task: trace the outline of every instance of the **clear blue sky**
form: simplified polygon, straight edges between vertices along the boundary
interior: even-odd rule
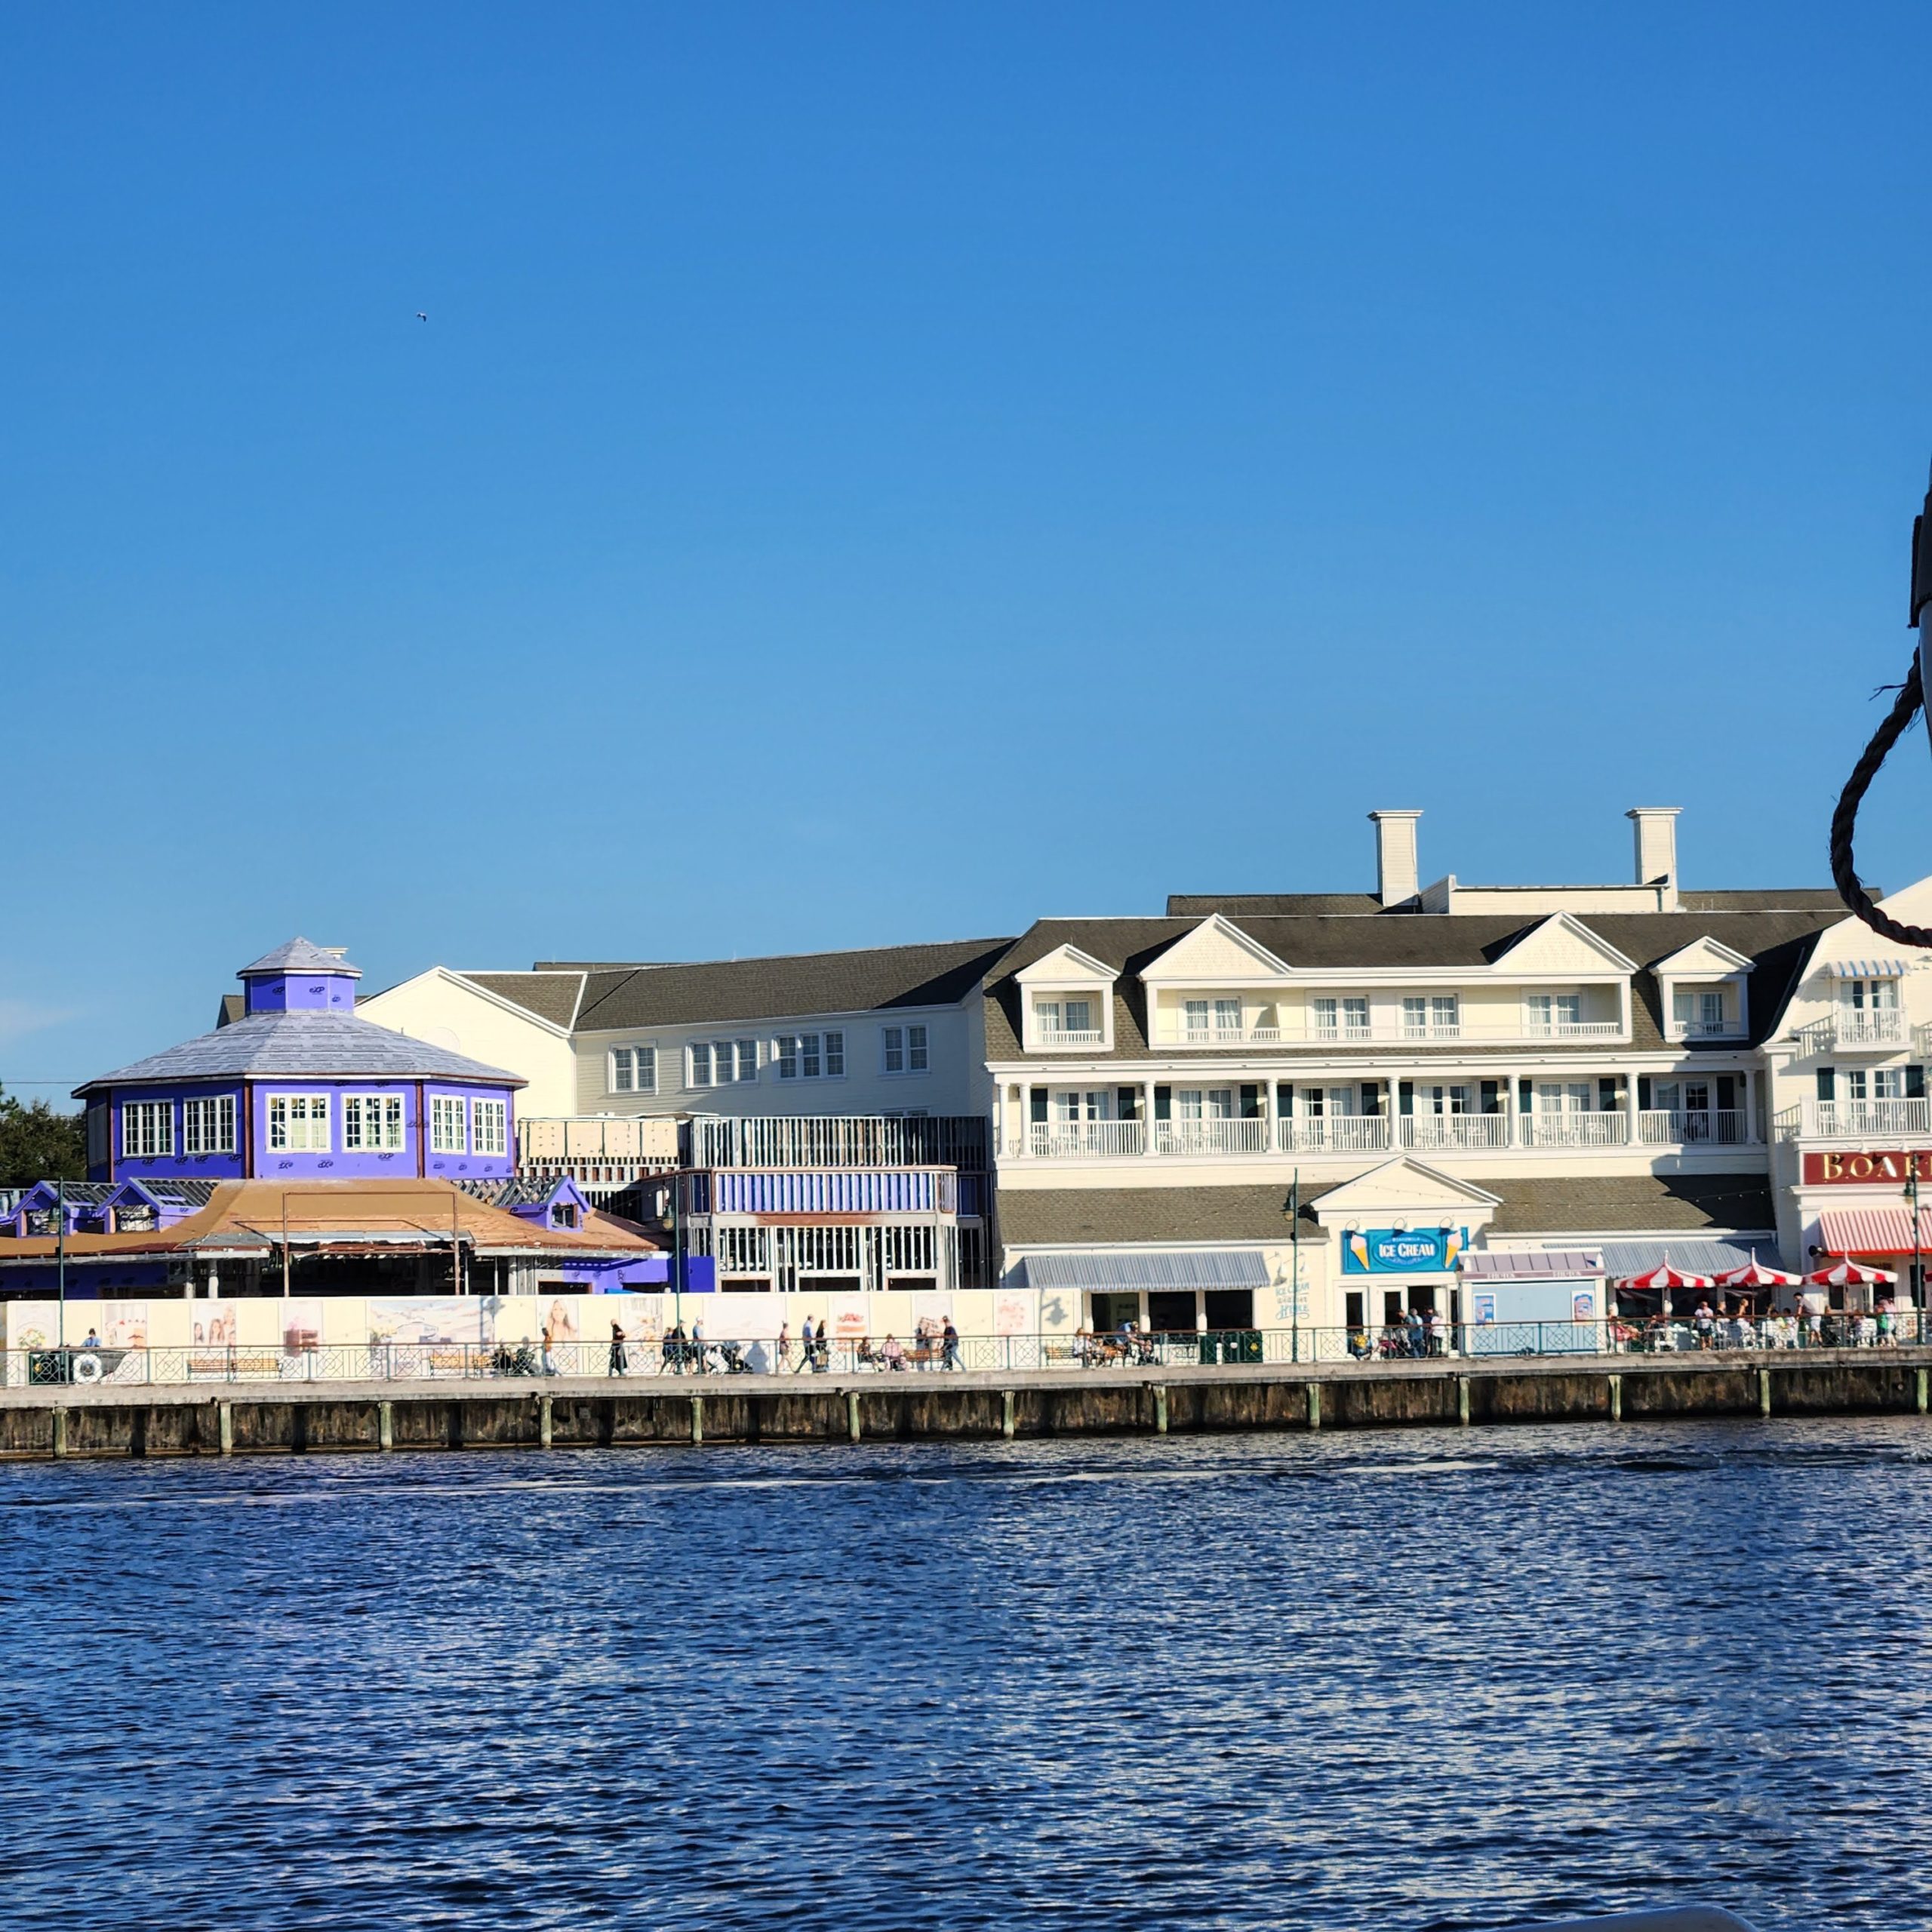
[[[1170,890],[1360,888],[1371,882],[1370,808],[1421,806],[1423,870],[1479,881],[1625,876],[1630,804],[1677,803],[1688,883],[1823,883],[1829,808],[1876,713],[1867,694],[1904,668],[1906,535],[1932,452],[1926,87],[1932,16],[1923,6],[565,5],[20,5],[1,14],[0,580],[7,669],[0,1081],[77,1080],[205,1026],[235,966],[296,932],[348,947],[377,986],[433,964],[724,955],[1018,931],[1037,914],[1155,910]],[[1890,884],[1932,870],[1924,740],[1874,798],[1866,869]]]

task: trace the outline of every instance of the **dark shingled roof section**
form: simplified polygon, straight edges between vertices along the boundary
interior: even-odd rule
[[[1218,912],[1229,917],[1360,913],[1394,917],[1423,916],[1411,901],[1387,909],[1371,894],[1170,894],[1167,904],[1168,915],[1199,918]],[[1679,891],[1679,906],[1684,911],[1740,911],[1832,909],[1837,917],[1844,909],[1835,890],[1830,888]],[[1869,886],[1874,898],[1883,897],[1878,886]],[[1589,888],[1543,889],[1588,891]]]
[[[1014,943],[1009,937],[743,960],[641,967],[592,973],[575,1023],[578,1031],[635,1028],[957,1004],[975,989]]]
[[[1290,1235],[1289,1185],[1281,1184],[1147,1188],[1140,1189],[1001,1190],[998,1205],[1000,1239],[1006,1244],[1073,1243],[1103,1246],[1124,1243],[1284,1240]],[[1304,1204],[1321,1190],[1303,1185]]]
[[[229,1025],[245,1017],[245,996],[237,992],[222,995],[216,1023],[217,1029]]]
[[[1512,1179],[1478,1182],[1503,1198],[1490,1225],[1491,1234],[1582,1233],[1683,1230],[1700,1232],[1770,1229],[1777,1223],[1768,1175],[1746,1172]]]
[[[1775,1215],[1767,1176],[1749,1172],[1540,1179],[1484,1178],[1471,1183],[1503,1198],[1488,1227],[1493,1235],[1728,1232],[1774,1228]],[[1288,1236],[1289,1186],[1286,1182],[1255,1186],[1000,1191],[998,1204],[1000,1239],[1013,1244],[1281,1241]],[[1304,1239],[1317,1229],[1311,1209],[1338,1181],[1312,1184],[1304,1178],[1301,1193]]]
[[[561,970],[521,972],[467,972],[460,976],[493,995],[520,1007],[541,1019],[566,1029],[572,1024],[586,983],[583,971]]]
[[[1549,915],[1223,915],[1290,966],[1322,968],[1487,966]],[[1813,909],[1589,915],[1577,921],[1644,969],[1706,935],[1755,961],[1749,993],[1755,1044],[1774,1029],[1819,932],[1843,915],[1835,897]],[[1042,920],[1012,946],[989,980],[986,1011],[987,1057],[995,1062],[1020,1059],[1020,987],[1012,975],[1027,964],[1069,944],[1121,970],[1115,989],[1114,1051],[1081,1057],[1127,1060],[1146,1058],[1146,998],[1138,974],[1201,921],[1201,918]],[[1734,1052],[1743,1041],[1704,1041],[1685,1048],[1663,1038],[1657,983],[1641,969],[1634,981],[1632,1050]],[[1611,1042],[1540,1041],[1536,1051],[1597,1056],[1629,1050]],[[1507,1053],[1512,1048],[1469,1041],[1419,1050],[1432,1058]],[[1404,1043],[1383,1041],[1340,1051],[1368,1057],[1420,1051]],[[1251,1060],[1257,1050],[1184,1048],[1187,1059],[1208,1063],[1232,1053]],[[1291,1052],[1313,1043],[1287,1042],[1263,1053]],[[1042,1066],[1061,1057],[1038,1055]]]

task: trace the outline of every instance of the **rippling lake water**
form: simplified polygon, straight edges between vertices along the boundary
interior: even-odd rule
[[[1705,1897],[1779,1928],[1912,1927],[1932,1919],[1921,1814],[1928,1729],[1924,1523],[1932,1502],[1932,1426],[1908,1420],[1199,1438],[962,1448],[876,1446],[11,1466],[1,1468],[0,1921],[9,1927],[824,1926],[843,1928],[1499,1927],[1543,1915]]]

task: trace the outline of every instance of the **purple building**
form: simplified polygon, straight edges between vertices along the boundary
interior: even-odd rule
[[[297,938],[242,969],[239,1012],[212,1032],[85,1084],[75,1094],[86,1103],[90,1180],[98,1182],[248,1179],[361,1180],[397,1175],[461,1180],[506,1178],[515,1172],[515,1093],[527,1083],[516,1076],[355,1017],[358,970],[334,949]]]

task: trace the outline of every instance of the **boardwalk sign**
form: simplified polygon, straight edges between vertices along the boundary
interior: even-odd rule
[[[1432,1229],[1347,1230],[1343,1235],[1343,1272],[1346,1275],[1399,1273],[1447,1273],[1453,1272],[1468,1242],[1466,1229]]]

